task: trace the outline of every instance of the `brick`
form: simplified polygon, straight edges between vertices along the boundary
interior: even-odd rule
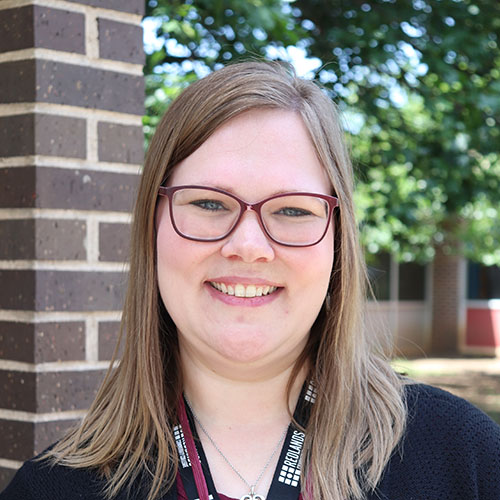
[[[21,156],[37,154],[43,155],[82,158],[86,158],[86,121],[82,119],[42,114],[25,114],[20,115],[0,117],[0,155],[5,157],[14,156]]]
[[[36,189],[36,177],[37,169],[34,167],[27,167],[17,168],[0,168],[0,208],[13,208],[36,207],[37,200]]]
[[[142,164],[144,157],[144,139],[142,127],[136,126],[121,125],[112,123],[100,122],[98,125],[98,153],[100,161],[115,162],[135,164]]]
[[[0,117],[0,156],[4,157],[34,155],[35,150],[35,125],[34,114],[26,114],[24,115],[8,116]]]
[[[40,422],[33,424],[34,432],[33,455],[37,455],[43,451],[49,446],[62,437],[69,430],[78,424],[80,420],[73,419],[69,420],[61,420],[45,422]]]
[[[0,406],[5,409],[31,412],[45,413],[78,410],[84,410],[88,408],[95,397],[97,390],[105,375],[105,370],[73,371],[34,373],[0,370],[0,388],[2,395]]]
[[[61,420],[35,423],[0,419],[0,448],[2,451],[2,458],[11,460],[24,461],[42,452],[50,445],[60,438],[72,427],[78,423],[78,420]]]
[[[24,461],[32,456],[33,456],[34,428],[34,424],[29,422],[20,422],[8,420],[0,420],[0,448],[2,451],[2,458],[13,460]]]
[[[92,371],[51,372],[38,374],[37,397],[38,395],[38,412],[55,412],[88,409],[95,397],[98,389],[105,375],[105,370],[90,370]]]
[[[38,6],[34,6],[34,11],[35,47],[85,54],[85,18],[84,14],[57,9]]]
[[[85,324],[81,322],[36,323],[10,322],[0,322],[0,359],[32,363],[64,361],[78,361],[85,360]]]
[[[27,259],[50,260],[60,259],[81,260],[86,258],[85,240],[86,236],[86,223],[81,221],[67,220],[25,219],[23,220],[0,220],[0,259],[9,260],[23,260]]]
[[[33,6],[27,6],[20,8],[7,9],[0,12],[0,32],[3,34],[0,38],[0,52],[5,52],[19,50],[34,47],[34,39]]]
[[[0,103],[32,102],[36,101],[36,60],[23,60],[1,63],[0,66],[0,87],[2,90],[0,93]]]
[[[85,170],[77,170],[46,167],[38,168],[32,166],[28,167],[0,168],[0,208],[38,208],[115,211],[128,212],[132,210],[139,178],[138,174],[122,174]]]
[[[48,102],[123,112],[142,116],[144,109],[144,84],[142,76],[135,76],[117,72],[48,61],[39,61],[37,68],[37,83],[39,87],[37,94],[37,101]]]
[[[98,330],[99,340],[99,361],[107,361],[111,360],[118,341],[120,328],[120,322],[114,321],[106,322],[100,322]],[[121,345],[118,354],[118,358],[122,357],[123,345]]]
[[[0,282],[5,286],[0,287],[0,309],[17,310],[52,311],[97,311],[121,310],[126,280],[126,273],[110,272],[100,272],[12,270],[0,270]]]
[[[72,361],[85,360],[85,324],[82,322],[60,322],[56,323],[39,323],[35,325],[34,330],[35,347],[34,356],[34,363],[61,361]]]
[[[34,149],[36,154],[52,156],[82,158],[86,158],[86,120],[82,119],[52,115],[35,114],[35,138]]]
[[[98,21],[99,43],[99,54],[101,58],[121,61],[139,64],[143,65],[145,58],[143,47],[143,31],[141,27],[136,25],[99,18]]]
[[[119,262],[128,261],[129,255],[130,231],[130,224],[108,223],[101,223],[99,226],[99,261],[110,261]]]
[[[2,396],[0,399],[0,407],[6,409],[32,412],[36,412],[36,374],[34,373],[0,370],[0,392]]]
[[[37,310],[83,311],[98,310],[121,310],[126,280],[126,273],[108,272],[98,272],[38,271],[37,276]]]
[[[58,259],[62,260],[66,259],[71,260],[86,260],[86,251],[85,244],[87,231],[86,230],[86,223],[78,220],[56,220],[36,219],[36,228],[35,241],[36,259],[41,260],[49,259],[54,260]]]
[[[35,220],[0,220],[0,260],[35,259]]]
[[[8,271],[0,270],[0,282],[2,285],[0,288],[0,309],[27,310],[35,310],[35,287],[36,275],[35,271]]]
[[[3,467],[0,467],[0,492],[7,487],[7,486],[13,478],[16,472],[16,469],[11,469]]]
[[[0,359],[5,360],[9,360],[32,363],[34,362],[34,324],[1,321],[0,324]]]
[[[0,30],[3,35],[0,40],[0,52],[12,51],[35,47],[85,54],[85,18],[83,14],[39,6],[26,6],[19,8],[7,9],[0,12]]]
[[[0,103],[31,102],[42,102],[116,111],[143,116],[144,110],[144,84],[143,77],[89,67],[44,60],[26,60],[22,61],[7,62],[0,64]],[[36,73],[36,85],[34,79]]]
[[[67,0],[71,2],[103,8],[126,12],[140,15],[144,15],[145,5],[144,0]]]

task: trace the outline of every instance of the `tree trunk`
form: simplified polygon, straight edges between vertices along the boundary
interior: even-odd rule
[[[436,253],[433,264],[432,293],[432,325],[430,354],[437,355],[450,355],[458,352],[464,333],[465,323],[466,289],[466,270],[465,259],[458,255],[450,254],[449,247],[444,245],[436,248]]]

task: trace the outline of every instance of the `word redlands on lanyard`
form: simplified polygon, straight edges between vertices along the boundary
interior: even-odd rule
[[[174,436],[177,444],[179,463],[179,474],[187,496],[188,500],[219,500],[210,471],[206,457],[201,444],[197,447],[195,441],[199,443],[198,437],[192,414],[186,406],[182,397],[179,403],[180,424],[174,427]],[[305,434],[290,423],[267,498],[271,500],[297,500],[300,496],[301,487],[300,480],[302,462],[301,458]],[[311,404],[315,401],[316,394],[312,384],[306,382],[303,387],[294,413],[294,419],[300,426],[305,427],[309,417]],[[248,499],[251,500],[251,495],[247,495]]]

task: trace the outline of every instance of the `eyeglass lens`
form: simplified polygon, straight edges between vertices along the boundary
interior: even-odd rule
[[[208,241],[223,237],[231,231],[240,217],[241,207],[237,200],[223,193],[201,188],[185,188],[175,192],[172,201],[172,216],[178,231],[185,236]],[[310,195],[295,195],[291,194],[270,199],[261,206],[261,217],[262,223],[269,234],[276,241],[287,244],[305,245],[314,243],[322,237],[328,223],[329,205],[324,199]]]

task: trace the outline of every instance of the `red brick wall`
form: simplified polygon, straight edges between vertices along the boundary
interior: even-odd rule
[[[461,340],[465,334],[465,302],[466,298],[465,281],[466,266],[463,257],[456,255],[448,255],[438,246],[433,263],[432,272],[433,276],[432,283],[432,329],[431,354],[447,354],[456,353],[460,346]]]
[[[3,0],[0,4],[0,416],[0,491],[23,461],[42,450],[85,413],[106,370],[115,344],[126,277],[126,266],[130,213],[143,155],[141,117],[143,113],[143,60],[141,20],[144,6],[144,0],[46,0],[33,5],[33,0]]]

